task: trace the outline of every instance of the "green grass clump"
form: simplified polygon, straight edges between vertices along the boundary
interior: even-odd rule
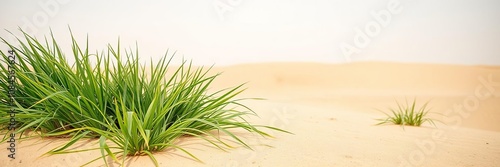
[[[391,110],[392,115],[388,114],[384,112],[384,114],[388,117],[384,119],[377,119],[381,122],[376,125],[380,125],[388,123],[393,123],[393,124],[405,126],[405,125],[414,126],[421,126],[423,123],[428,122],[435,126],[434,120],[426,117],[429,112],[427,108],[428,101],[423,106],[418,109],[416,107],[416,100],[415,98],[413,102],[414,103],[410,104],[406,100],[406,105],[402,105],[397,100],[396,102],[398,106],[397,108],[389,108],[390,112]]]
[[[17,133],[33,130],[43,137],[69,137],[70,141],[60,147],[52,149],[49,153],[56,154],[85,151],[89,150],[68,150],[72,144],[83,138],[99,138],[100,149],[102,156],[88,163],[90,163],[101,158],[106,162],[105,158],[109,156],[118,163],[124,164],[125,156],[147,155],[158,165],[152,153],[170,148],[175,148],[181,150],[198,160],[195,156],[175,143],[180,136],[194,136],[205,140],[220,149],[232,148],[230,144],[222,140],[217,134],[221,133],[225,134],[244,147],[251,148],[243,141],[229,130],[236,128],[241,129],[267,137],[271,135],[257,128],[265,128],[285,132],[278,128],[250,124],[245,120],[246,116],[257,115],[251,109],[241,103],[242,99],[234,98],[243,91],[242,85],[209,93],[210,84],[220,75],[208,75],[209,68],[194,68],[190,62],[184,61],[177,69],[169,66],[175,53],[169,57],[168,51],[163,58],[148,69],[139,63],[138,49],[122,52],[119,41],[117,47],[108,46],[107,50],[101,53],[90,53],[88,49],[88,39],[85,46],[81,47],[72,35],[72,54],[76,63],[69,64],[63,52],[52,35],[43,42],[23,32],[23,38],[18,40],[20,46],[14,46],[1,38],[16,54],[18,62],[15,67],[18,84],[15,96],[16,106]],[[1,65],[0,82],[0,91],[5,92],[8,88],[7,68]],[[6,110],[1,110],[0,115],[0,126],[8,126],[10,118]],[[8,108],[6,103],[7,95],[2,93],[0,108]],[[4,61],[7,55],[0,51]],[[7,138],[5,134],[3,141]]]

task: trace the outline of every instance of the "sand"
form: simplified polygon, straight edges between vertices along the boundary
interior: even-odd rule
[[[250,118],[251,123],[270,125],[292,131],[294,135],[269,131],[276,138],[264,139],[248,133],[238,132],[250,144],[254,147],[254,151],[239,147],[223,152],[198,139],[184,138],[178,142],[201,159],[203,163],[197,162],[178,150],[168,150],[155,154],[161,166],[214,166],[223,167],[246,166],[379,166],[479,166],[484,167],[500,165],[500,99],[500,67],[490,66],[475,66],[373,62],[360,62],[345,64],[286,63],[249,64],[214,68],[213,72],[224,72],[214,84],[214,90],[247,82],[248,90],[239,97],[261,97],[266,99],[245,102],[259,114],[260,118]],[[63,143],[66,139],[31,139],[17,144],[16,160],[8,160],[5,142],[0,145],[1,150],[0,166],[78,166],[99,156],[100,151],[38,157],[53,147]],[[376,126],[377,118],[383,118],[384,114],[379,111],[396,106],[395,100],[402,102],[415,99],[419,105],[428,101],[432,112],[429,116],[439,121],[436,127],[426,123],[421,127],[402,127],[395,125]],[[136,157],[128,160],[128,166],[152,166],[149,157]],[[93,141],[78,142],[79,148],[88,148],[97,147]],[[103,166],[101,160],[89,166]]]

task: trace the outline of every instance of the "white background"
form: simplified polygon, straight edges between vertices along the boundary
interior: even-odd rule
[[[192,59],[196,64],[211,65],[228,65],[241,63],[298,61],[307,62],[342,63],[353,61],[386,61],[481,65],[500,65],[500,0],[393,0],[301,0],[169,0],[165,1],[99,0],[1,0],[0,5],[0,28],[9,30],[19,35],[18,27],[39,38],[50,34],[49,27],[69,55],[69,25],[80,43],[84,43],[87,34],[91,50],[103,50],[109,42],[114,46],[119,36],[123,47],[134,47],[138,43],[142,60],[157,59],[163,56],[166,50],[177,51],[178,58]],[[400,13],[392,14],[390,22],[385,27],[381,26],[379,33],[370,38],[370,43],[347,59],[340,49],[342,43],[354,46],[355,28],[363,30],[367,24],[379,24],[370,12],[379,12],[387,9],[390,3],[399,3]],[[1,29],[0,36],[10,41],[10,35]],[[0,49],[6,49],[4,44]]]

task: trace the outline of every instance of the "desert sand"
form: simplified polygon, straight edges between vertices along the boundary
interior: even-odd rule
[[[204,162],[197,162],[179,150],[171,149],[155,154],[161,166],[214,166],[221,167],[254,166],[274,167],[279,166],[409,166],[476,166],[487,167],[500,165],[500,66],[473,66],[430,64],[416,64],[377,62],[358,62],[345,64],[289,63],[272,63],[248,64],[213,68],[212,72],[224,72],[214,84],[213,90],[229,87],[245,82],[248,88],[240,97],[259,97],[267,100],[252,100],[244,102],[261,117],[249,118],[251,123],[275,126],[293,132],[289,134],[269,131],[275,138],[265,139],[255,135],[238,131],[255,150],[249,150],[239,146],[226,152],[217,149],[198,139],[186,137],[178,142]],[[67,139],[42,139],[36,138],[17,143],[16,160],[9,160],[7,146],[4,142],[0,145],[1,151],[0,166],[41,166],[45,167],[60,166],[78,166],[100,156],[100,151],[39,157],[44,153],[55,146],[62,144]],[[376,126],[378,118],[385,118],[384,114],[378,110],[387,111],[387,107],[396,107],[396,100],[402,102],[415,99],[420,105],[428,101],[432,112],[429,116],[437,120],[436,127],[427,123],[420,127],[403,127],[396,125],[384,125]],[[129,167],[138,166],[142,167],[154,165],[148,157],[135,157],[127,160]],[[94,148],[98,146],[93,140],[78,142],[78,148]],[[104,161],[100,160],[88,166],[103,166]]]

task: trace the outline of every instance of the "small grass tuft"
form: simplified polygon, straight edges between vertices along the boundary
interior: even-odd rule
[[[376,125],[380,125],[389,123],[393,123],[393,124],[405,126],[405,125],[412,126],[421,126],[423,123],[428,122],[431,124],[435,126],[434,120],[426,117],[429,112],[429,109],[427,109],[428,102],[427,102],[418,109],[416,107],[416,98],[415,100],[414,98],[413,103],[409,104],[407,99],[406,101],[406,105],[403,105],[396,101],[398,107],[396,108],[389,108],[392,114],[388,114],[382,111],[387,117],[388,118],[382,119],[376,119],[381,122]]]

